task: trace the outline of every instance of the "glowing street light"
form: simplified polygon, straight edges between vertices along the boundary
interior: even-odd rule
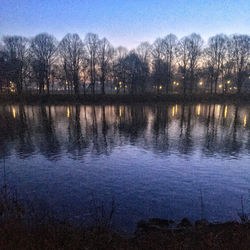
[[[202,86],[203,84],[202,80],[200,83],[199,81],[199,85]]]
[[[159,87],[160,91],[162,88],[161,84]]]
[[[179,83],[175,81],[174,80],[173,85],[179,86]]]
[[[229,80],[228,79],[227,84],[230,84],[232,82]]]
[[[217,86],[220,88],[222,88],[222,84],[221,84]]]
[[[15,91],[15,87],[13,82],[11,80],[10,83],[10,92],[14,93]]]

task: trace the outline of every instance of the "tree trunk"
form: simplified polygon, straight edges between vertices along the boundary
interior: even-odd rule
[[[79,93],[79,81],[77,73],[74,73],[74,78],[73,76],[74,80],[73,78],[74,89],[75,95],[77,95],[78,97]]]
[[[210,93],[212,96],[213,92],[213,81],[211,81],[210,84]]]
[[[86,94],[86,86],[84,81],[83,85],[84,97]]]
[[[101,92],[102,90],[102,95],[105,95],[105,81],[103,76],[101,79],[101,84],[102,88]]]
[[[48,78],[46,82],[47,88],[47,94],[50,95],[50,83]]]

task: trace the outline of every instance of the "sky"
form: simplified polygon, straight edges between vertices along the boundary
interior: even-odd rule
[[[20,35],[31,37],[42,32],[47,32],[53,34],[56,38],[60,39],[67,33],[77,33],[83,38],[88,32],[97,33],[100,38],[105,37],[115,46],[121,45],[131,49],[136,47],[140,42],[147,41],[151,43],[158,37],[164,37],[170,33],[174,33],[179,38],[194,32],[199,33],[205,40],[210,36],[221,33],[230,34],[237,33],[246,34],[250,34],[250,0],[0,0],[0,36],[7,35]]]

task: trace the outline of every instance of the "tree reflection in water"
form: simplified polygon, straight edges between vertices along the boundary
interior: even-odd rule
[[[0,106],[0,146],[1,158],[10,156],[14,151],[20,158],[26,158],[37,152],[43,155],[50,160],[56,160],[66,152],[77,158],[84,158],[85,153],[109,155],[117,146],[126,145],[131,145],[166,154],[174,153],[184,155],[190,155],[198,150],[208,157],[216,155],[224,157],[231,156],[236,157],[250,150],[249,136],[250,132],[247,120],[249,113],[249,107],[243,107],[231,105],[207,104],[160,104],[158,105],[137,105],[97,106],[93,105],[45,106],[26,106],[22,105]]]

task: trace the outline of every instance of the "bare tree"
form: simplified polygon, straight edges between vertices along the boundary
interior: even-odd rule
[[[0,43],[0,81],[1,89],[13,90],[9,86],[15,86],[14,91],[21,95],[28,83],[36,84],[40,94],[45,92],[50,93],[51,85],[53,90],[55,78],[60,80],[59,85],[76,94],[80,94],[80,82],[83,82],[83,90],[85,95],[88,86],[92,94],[95,94],[97,82],[101,87],[101,94],[107,92],[108,82],[112,82],[117,93],[130,91],[131,94],[139,91],[144,92],[147,86],[153,85],[157,93],[163,92],[170,93],[173,88],[174,92],[179,89],[171,85],[173,78],[178,87],[181,82],[184,95],[188,93],[192,94],[197,87],[200,79],[199,89],[205,89],[209,86],[210,93],[216,93],[218,89],[223,87],[223,92],[227,92],[227,88],[233,91],[237,89],[238,93],[242,92],[243,85],[248,83],[250,64],[250,35],[234,35],[230,37],[220,34],[209,38],[207,46],[203,48],[203,41],[200,35],[194,33],[179,40],[175,35],[170,34],[163,38],[157,38],[152,45],[147,42],[141,43],[136,49],[129,52],[126,48],[120,46],[115,50],[106,38],[99,40],[98,35],[89,32],[82,43],[78,34],[68,34],[63,38],[58,47],[56,39],[47,33],[42,33],[29,40],[20,36],[5,36]]]
[[[73,83],[71,84],[75,87],[74,88],[75,95],[79,95],[79,79],[80,69],[82,64],[81,62],[83,55],[83,44],[78,34],[67,34],[62,40],[59,45],[59,50],[60,54],[63,59],[63,62],[65,74],[68,82]]]
[[[190,73],[190,92],[192,95],[193,91],[194,84],[196,81],[196,69],[197,71],[199,57],[201,56],[202,50],[203,41],[200,35],[196,34],[197,33],[192,33],[188,38],[187,48],[188,50],[189,71]]]
[[[89,70],[91,87],[92,94],[95,94],[95,87],[97,76],[97,70],[98,56],[98,52],[99,40],[98,35],[92,33],[88,33],[85,38],[85,42],[84,43],[86,47],[87,57],[88,62],[89,66]]]
[[[30,50],[33,58],[33,69],[36,77],[39,82],[39,93],[40,95],[44,91],[44,87],[46,84],[47,88],[47,92],[49,95],[50,91],[50,79],[51,67],[55,59],[57,46],[55,45],[57,44],[56,40],[53,36],[46,33],[41,33],[34,37],[31,41],[31,46]]]
[[[182,76],[183,92],[183,93],[185,96],[187,92],[188,74],[188,69],[189,57],[188,44],[189,40],[188,37],[184,37],[178,42],[177,49],[177,54],[179,65],[179,70]]]
[[[4,52],[2,48],[1,47],[0,54],[0,92],[3,92],[3,88],[7,85],[8,85],[8,80],[7,80],[8,78],[7,74],[9,65],[8,64],[8,57],[6,53]]]
[[[118,60],[127,56],[128,54],[128,49],[122,46],[120,46],[116,48],[115,51],[116,56],[117,60]]]
[[[85,96],[86,94],[86,83],[88,79],[89,75],[89,69],[88,60],[85,49],[84,51],[81,62],[81,74],[80,72],[81,79],[83,82],[83,90]]]
[[[144,87],[145,81],[144,76],[146,71],[147,73],[148,71],[148,67],[146,63],[145,64],[133,50],[131,53],[127,55],[124,59],[122,59],[124,67],[125,75],[125,81],[127,84],[129,88],[130,92],[130,94],[135,94],[140,88],[141,92]]]
[[[227,81],[225,83],[234,84],[235,76],[234,58],[233,51],[233,46],[230,38],[227,39],[226,48],[226,52],[223,67],[222,66],[223,74],[223,80]],[[225,84],[226,88],[228,87],[228,84]]]
[[[209,38],[208,44],[208,48],[206,50],[207,58],[210,68],[210,72],[214,73],[210,76],[213,78],[214,88],[214,90],[215,94],[217,90],[218,80],[219,78],[222,73],[222,71],[227,50],[227,41],[228,39],[226,35],[220,34]],[[213,86],[211,86],[211,89],[213,89]]]
[[[168,94],[173,75],[173,64],[176,50],[177,42],[177,37],[173,34],[168,34],[163,40],[163,48],[167,70],[166,75],[167,73],[166,80],[166,91]]]
[[[123,89],[124,94],[127,86],[126,81],[125,62],[124,59],[128,54],[128,50],[125,47],[119,46],[119,47],[115,49],[114,54],[113,65],[112,67],[113,83],[114,84],[117,91],[117,94],[121,88],[122,89]],[[123,84],[120,86],[119,86],[119,82]]]
[[[166,80],[167,74],[166,64],[164,62],[165,57],[164,50],[164,44],[163,39],[159,38],[153,43],[152,48],[152,58],[153,70],[152,74],[154,82],[155,85],[157,89],[157,93],[159,93],[160,90],[164,84]]]
[[[20,36],[7,36],[3,38],[4,46],[4,50],[8,59],[8,65],[7,72],[9,80],[13,82],[12,83],[16,85],[17,93],[22,94],[24,81],[27,77],[28,73],[29,60],[28,51],[28,39],[24,37]]]
[[[232,49],[233,61],[235,71],[235,75],[238,93],[242,92],[241,91],[244,79],[247,75],[247,68],[249,63],[250,53],[250,36],[246,35],[233,35],[231,39],[230,40]]]
[[[150,82],[150,69],[152,66],[152,46],[147,42],[142,42],[136,49],[135,53],[139,56],[140,60],[145,64],[145,66],[149,69],[144,72],[142,77],[143,77],[144,85],[142,89],[142,92],[144,92],[147,86]]]
[[[114,49],[107,39],[105,38],[103,38],[100,42],[98,48],[98,59],[100,70],[100,76],[101,88],[102,94],[105,94],[105,84],[107,77],[108,74],[111,70],[112,65],[111,64],[114,54]]]
[[[142,61],[148,64],[150,64],[152,50],[152,46],[147,42],[142,42],[142,44],[141,42],[137,48],[136,47],[136,52],[138,56],[139,56]]]

